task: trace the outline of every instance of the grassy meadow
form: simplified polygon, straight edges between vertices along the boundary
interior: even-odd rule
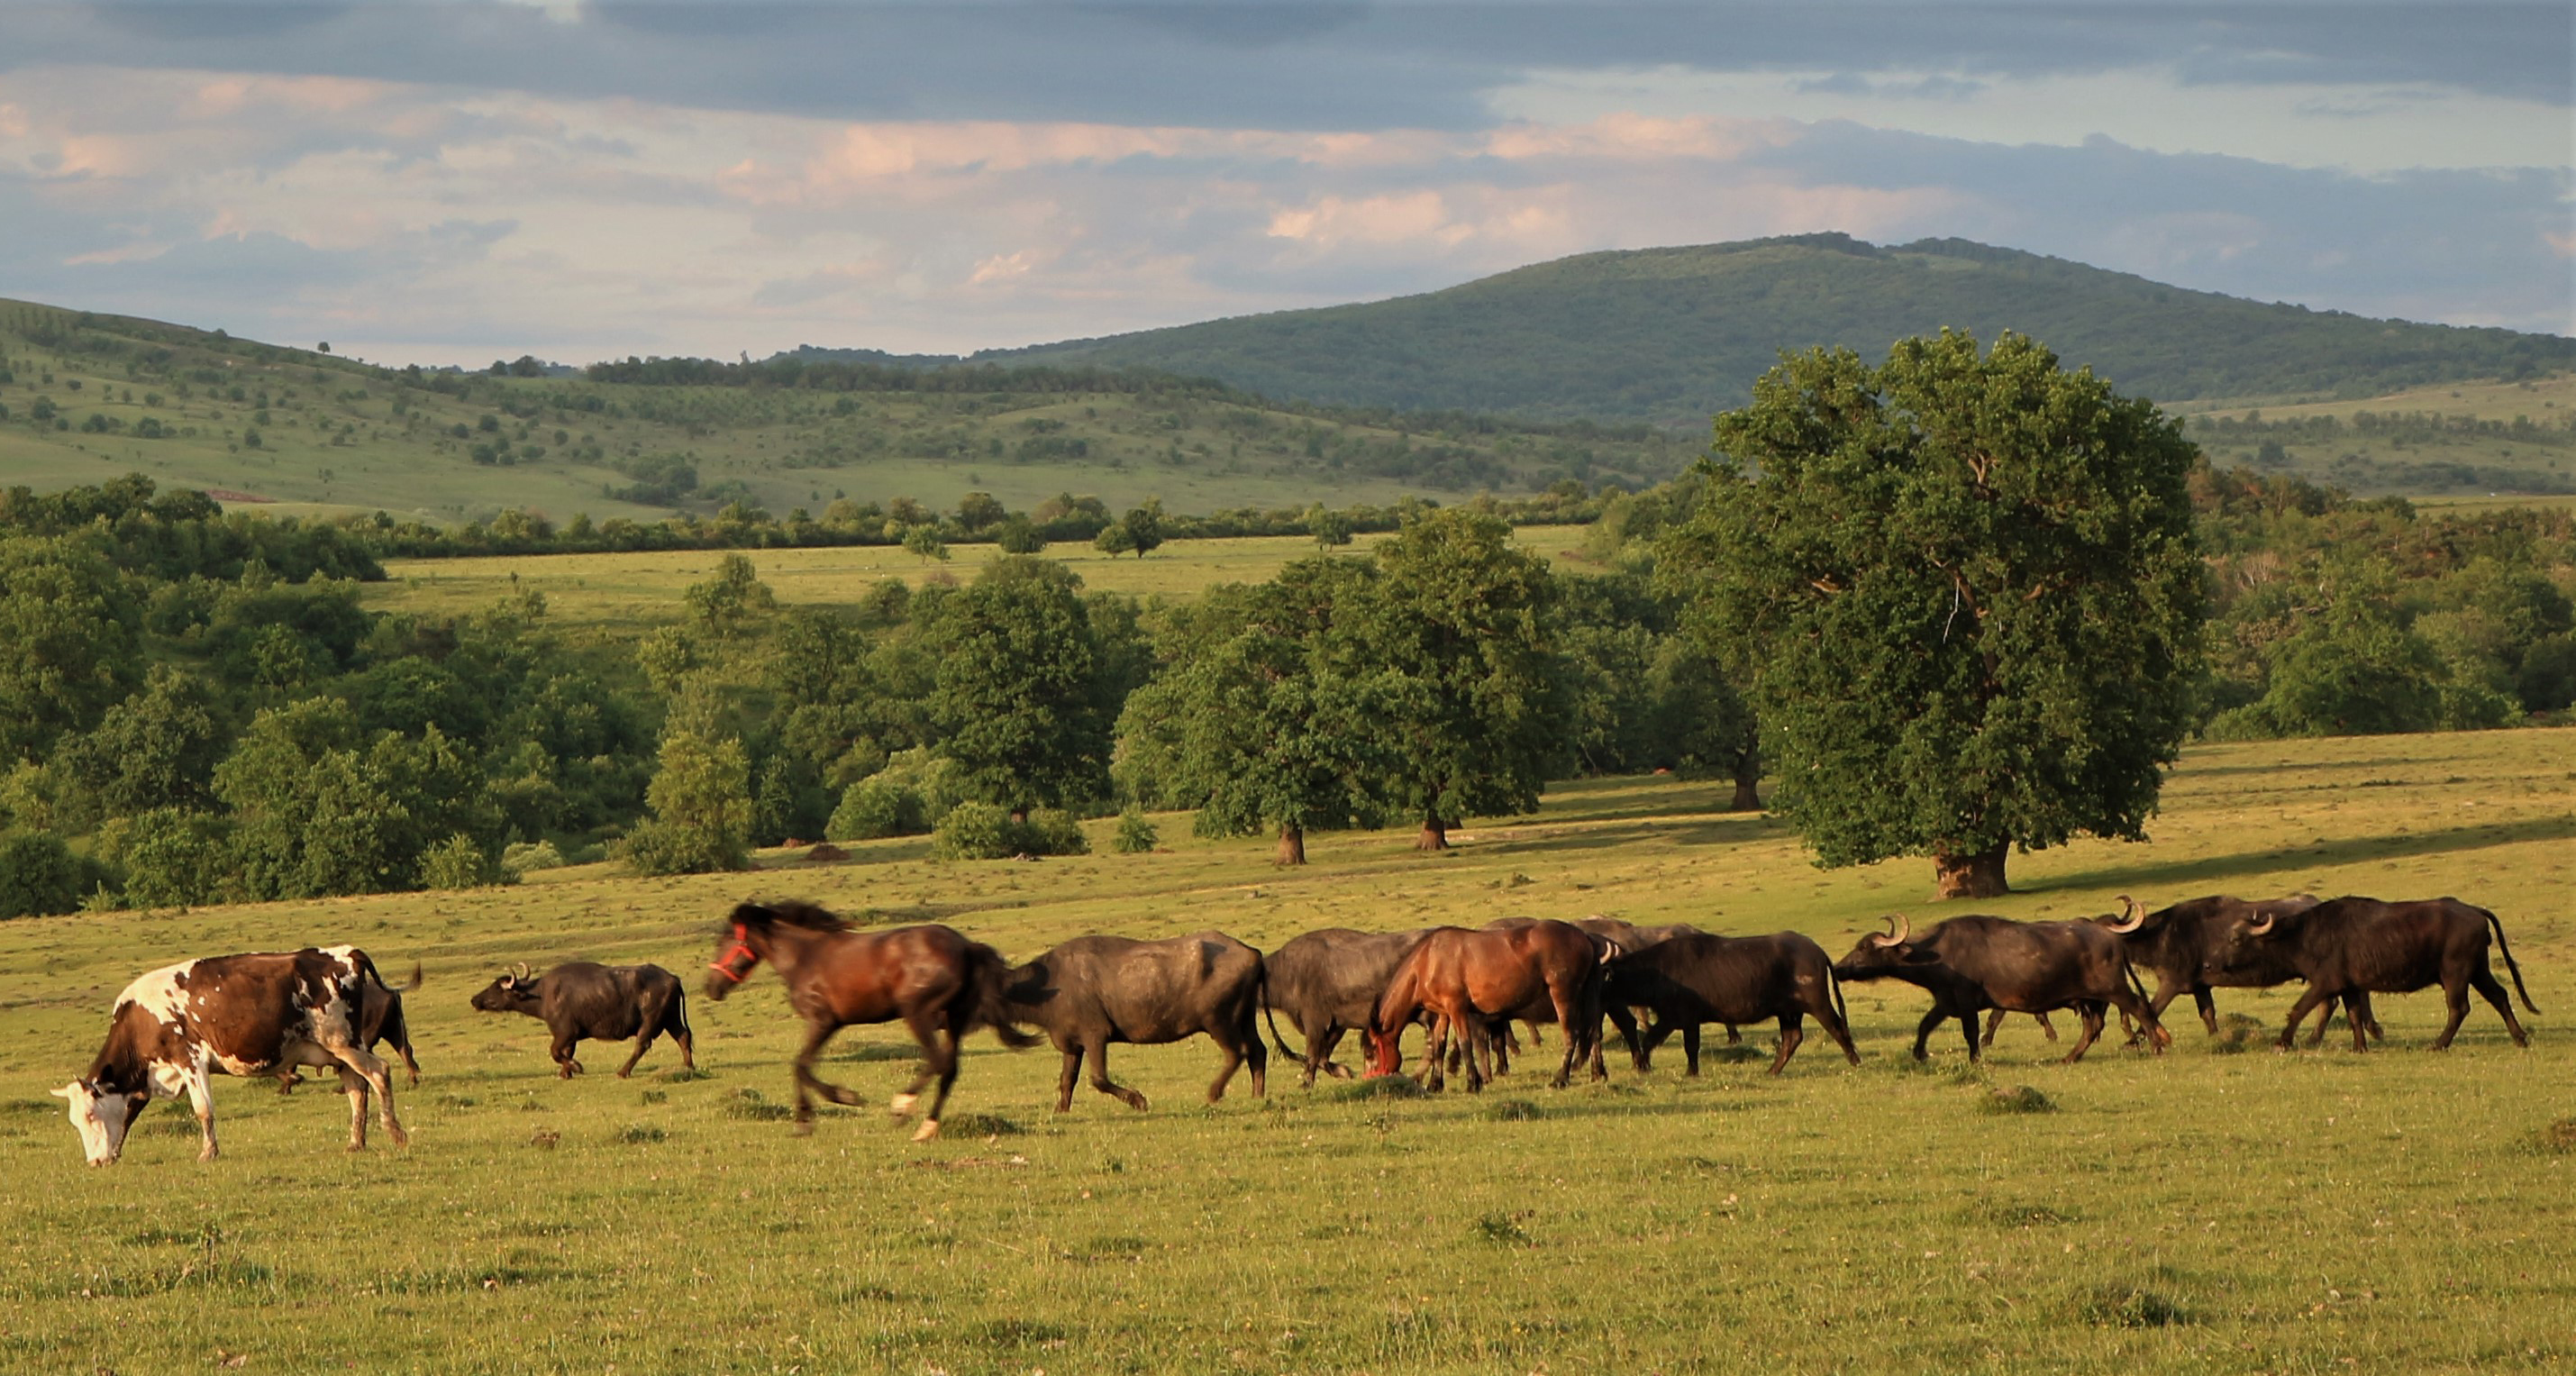
[[[673,551],[386,561],[388,580],[363,589],[367,609],[401,614],[452,615],[485,609],[514,591],[532,589],[546,596],[550,617],[567,626],[617,631],[681,621],[688,615],[681,595],[688,586],[711,578],[726,551]],[[1106,555],[1086,543],[1059,542],[1042,552],[1081,576],[1086,589],[1138,595],[1192,596],[1217,583],[1267,581],[1289,562],[1316,554],[1319,546],[1303,536],[1171,541],[1146,557]],[[927,560],[892,546],[757,550],[746,554],[783,604],[855,605],[874,583],[897,577],[915,585],[941,576],[970,582],[983,565],[1001,556],[997,546],[957,545],[948,561]],[[1514,530],[1519,547],[1582,568],[1568,556],[1582,544],[1583,526],[1529,526]],[[1345,552],[1365,552],[1385,536],[1361,534]]]
[[[1716,785],[1657,777],[1560,785],[1534,817],[1474,822],[1449,856],[1414,855],[1406,832],[1315,836],[1305,870],[1274,870],[1267,841],[1201,842],[1172,814],[1152,855],[939,864],[918,839],[863,844],[838,865],[769,854],[760,873],[643,881],[595,867],[546,872],[515,888],[0,924],[0,1370],[835,1372],[1350,1371],[2567,1371],[2576,1357],[2576,1126],[2576,1043],[2563,1028],[2576,992],[2576,732],[2525,731],[2194,748],[2182,762],[2149,845],[2084,844],[2017,859],[2006,916],[2060,917],[2217,891],[2460,895],[2498,910],[2541,1008],[2525,1053],[2481,1004],[2449,1054],[2424,1050],[2443,1014],[2438,993],[2379,999],[2387,1047],[2276,1055],[2264,1047],[2292,992],[2221,991],[2222,1040],[2177,1009],[2175,1050],[2159,1058],[2107,1044],[2071,1068],[2020,1019],[1979,1073],[1946,1033],[1925,1070],[1904,1054],[1923,996],[1894,984],[1847,988],[1864,1064],[1848,1068],[1815,1033],[1782,1079],[1762,1076],[1764,1030],[1690,1082],[1670,1048],[1654,1073],[1552,1092],[1526,1067],[1479,1096],[1404,1097],[1392,1081],[1304,1090],[1275,1062],[1268,1096],[1202,1104],[1210,1047],[1116,1048],[1111,1072],[1153,1097],[1142,1115],[1089,1091],[1053,1115],[1054,1054],[972,1043],[943,1142],[916,1146],[878,1108],[910,1073],[905,1041],[885,1027],[844,1032],[822,1069],[867,1097],[802,1140],[768,1115],[787,1100],[796,1024],[767,971],[722,1006],[693,997],[722,912],[746,896],[802,896],[881,921],[944,920],[1021,958],[1074,933],[1228,930],[1266,949],[1317,925],[1392,928],[1518,913],[1808,931],[1837,956],[1888,910],[1934,919],[1926,861],[1825,873],[1765,818],[1715,813]],[[221,1161],[201,1167],[185,1107],[155,1106],[114,1169],[87,1169],[48,1089],[87,1064],[115,993],[138,971],[183,956],[338,940],[429,978],[407,1004],[426,1078],[399,1099],[414,1145],[346,1156],[338,1095],[220,1079]],[[507,961],[657,960],[689,980],[703,1078],[678,1080],[667,1044],[622,1083],[603,1045],[580,1080],[555,1080],[536,1021],[476,1014],[465,1001]]]

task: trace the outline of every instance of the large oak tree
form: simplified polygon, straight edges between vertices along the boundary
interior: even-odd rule
[[[1730,642],[1774,750],[1775,809],[1799,827],[1824,864],[1845,865],[1916,853],[1933,856],[1942,897],[2004,893],[2008,850],[2047,848],[2081,834],[2139,840],[2185,731],[2204,613],[2203,577],[2185,482],[2196,453],[2170,418],[2010,332],[1984,353],[1970,335],[1901,340],[1877,369],[1846,349],[1790,356],[1756,383],[1752,405],[1718,416],[1704,501],[1664,542],[1659,576],[1697,601],[1698,623]]]

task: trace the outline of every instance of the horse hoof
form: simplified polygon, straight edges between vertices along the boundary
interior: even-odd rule
[[[940,1126],[938,1120],[926,1118],[910,1139],[916,1143],[931,1141],[937,1139],[940,1134]]]
[[[887,1104],[892,1116],[898,1119],[908,1116],[917,1101],[917,1095],[910,1093],[901,1093],[892,1097]]]

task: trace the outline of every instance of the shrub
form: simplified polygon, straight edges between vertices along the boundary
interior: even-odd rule
[[[49,833],[19,830],[0,833],[0,918],[73,912],[80,904],[85,869],[61,839]]]
[[[1060,809],[1038,808],[1030,813],[1026,822],[1019,827],[1020,837],[1019,851],[1039,855],[1088,855],[1090,848],[1086,837],[1072,813]]]
[[[423,854],[420,873],[421,887],[433,890],[453,890],[483,887],[506,881],[491,859],[471,837],[458,832],[429,847]]]
[[[970,801],[952,808],[934,829],[933,855],[940,859],[951,860],[1008,858],[1020,852],[1020,827],[1014,824],[1006,811],[995,804]]]
[[[826,838],[837,841],[868,840],[922,832],[926,827],[920,793],[905,783],[880,773],[850,784],[826,826]]]
[[[155,808],[136,815],[125,827],[113,858],[125,871],[125,901],[134,908],[177,908],[219,901],[225,889],[229,867],[226,823],[218,817],[177,808]]]
[[[1159,838],[1157,828],[1147,819],[1139,808],[1131,806],[1121,813],[1112,841],[1112,849],[1118,854],[1132,854],[1150,852],[1157,846]]]
[[[652,876],[721,871],[741,868],[744,862],[739,847],[727,849],[720,838],[697,829],[677,826],[656,820],[637,822],[617,849],[618,853],[637,874]]]
[[[505,870],[522,874],[566,866],[568,862],[551,841],[541,841],[512,843],[504,849],[501,863]]]

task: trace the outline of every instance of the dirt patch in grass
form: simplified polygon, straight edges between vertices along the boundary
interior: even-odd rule
[[[1027,1129],[1021,1124],[1004,1116],[988,1113],[975,1112],[953,1115],[942,1122],[943,1135],[963,1137],[990,1137],[1023,1135]]]
[[[2050,1113],[2058,1110],[2057,1102],[2033,1086],[2023,1086],[1997,1087],[1980,1096],[1978,1102],[1982,1112],[2001,1115]]]
[[[1395,1074],[1361,1079],[1348,1084],[1335,1086],[1323,1092],[1330,1102],[1351,1102],[1394,1098],[1403,1099],[1420,1097],[1427,1093],[1423,1086],[1408,1075]]]
[[[2576,1116],[2558,1118],[2533,1134],[2532,1142],[2535,1149],[2545,1154],[2564,1155],[2576,1154]]]
[[[792,1117],[792,1109],[786,1105],[767,1102],[758,1091],[745,1087],[735,1090],[720,1103],[719,1113],[728,1118],[749,1121],[780,1121]]]
[[[2188,1324],[2194,1321],[2177,1298],[2161,1290],[2106,1283],[2087,1288],[2078,1294],[2076,1308],[2082,1320],[2097,1326],[2127,1328],[2158,1328]]]

